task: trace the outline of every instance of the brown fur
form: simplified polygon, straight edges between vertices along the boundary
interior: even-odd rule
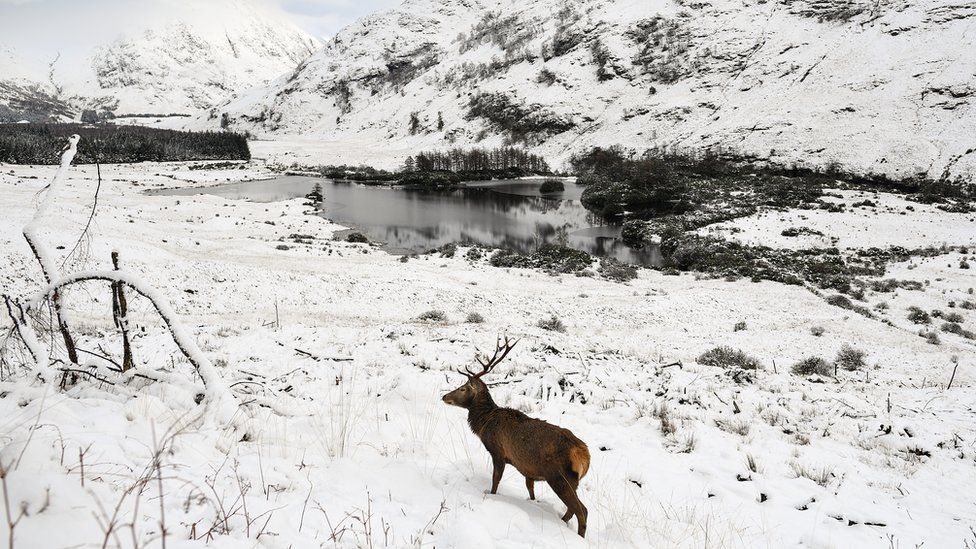
[[[584,445],[571,448],[569,451],[570,460],[573,471],[577,473],[578,477],[581,479],[585,476],[588,471],[590,460],[590,456],[588,448]]]
[[[443,397],[444,402],[467,409],[469,426],[482,441],[493,460],[493,473],[491,493],[495,495],[506,465],[511,464],[525,477],[530,499],[534,499],[534,481],[545,480],[569,509],[562,519],[568,522],[573,516],[577,517],[579,535],[585,537],[587,509],[579,500],[576,493],[580,480],[588,472],[590,457],[587,446],[568,430],[528,416],[514,409],[498,407],[491,398],[488,388],[478,377],[469,376],[468,382]]]

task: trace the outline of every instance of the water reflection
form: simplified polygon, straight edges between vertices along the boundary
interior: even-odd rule
[[[572,183],[566,183],[566,191],[553,195],[541,196],[538,191],[541,181],[533,180],[475,182],[453,191],[426,191],[367,186],[299,176],[285,176],[273,180],[232,183],[199,189],[153,190],[153,194],[176,195],[210,194],[230,199],[271,202],[303,197],[317,184],[321,186],[323,201],[316,205],[319,214],[340,224],[354,227],[391,247],[422,252],[450,242],[466,242],[530,252],[545,242],[564,241],[570,246],[598,256],[609,256],[625,262],[646,265],[658,264],[660,259],[657,248],[631,249],[620,242],[620,227],[605,224],[581,206],[579,199],[582,189]]]

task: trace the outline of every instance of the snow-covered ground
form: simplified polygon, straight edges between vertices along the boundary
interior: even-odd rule
[[[856,173],[882,173],[899,179],[915,175],[970,177],[976,173],[976,155],[970,142],[959,138],[976,128],[976,69],[972,3],[953,0],[890,1],[834,0],[743,1],[601,0],[405,0],[400,6],[365,17],[345,28],[300,66],[266,85],[244,91],[203,118],[187,122],[191,128],[216,127],[226,112],[234,128],[265,136],[313,135],[332,141],[367,138],[394,148],[427,149],[499,145],[506,141],[525,144],[557,166],[574,153],[618,143],[638,150],[655,147],[691,150],[715,146],[789,165],[826,167],[834,162]]]
[[[833,212],[822,209],[778,211],[762,211],[754,215],[706,227],[701,233],[713,233],[749,244],[795,249],[834,246],[843,249],[900,246],[911,249],[945,245],[949,246],[971,244],[976,238],[976,214],[948,214],[933,204],[925,204],[908,200],[903,195],[856,190],[828,189],[823,201],[846,205],[845,211]],[[796,236],[783,235],[783,230],[808,228]]]
[[[379,169],[397,170],[402,167],[405,159],[416,154],[417,150],[404,144],[398,145],[366,138],[358,139],[330,140],[292,136],[282,139],[249,141],[252,156],[255,160],[287,167],[297,164],[303,166],[338,166],[343,165],[358,166],[363,165]]]
[[[865,296],[871,306],[884,299],[892,326],[833,306],[806,289],[765,282],[707,280],[644,271],[629,284],[490,267],[486,262],[430,255],[405,262],[367,245],[332,241],[337,226],[305,212],[300,200],[260,205],[211,197],[146,196],[146,187],[199,185],[268,175],[260,163],[233,170],[189,170],[185,163],[103,167],[103,183],[85,267],[107,269],[111,249],[120,251],[123,268],[140,275],[167,297],[226,380],[272,398],[282,413],[251,405],[241,410],[249,434],[201,426],[192,394],[178,384],[111,386],[84,381],[64,391],[27,382],[21,372],[0,371],[0,459],[12,518],[15,547],[157,547],[163,522],[167,547],[916,547],[963,547],[976,544],[976,371],[973,342],[948,334],[931,346],[906,319],[908,305],[960,312],[966,329],[976,330],[976,311],[963,309],[976,279],[959,265],[974,249],[893,265],[889,277],[923,282],[923,289]],[[538,501],[529,501],[520,475],[509,467],[497,495],[489,495],[491,461],[458,409],[443,405],[439,396],[463,381],[452,369],[470,364],[477,347],[487,351],[502,332],[524,339],[493,376],[495,401],[569,428],[589,445],[593,462],[579,492],[591,515],[585,541],[558,519],[564,509],[548,487],[538,486]],[[741,236],[778,244],[782,228],[803,224],[837,237],[843,246],[916,242],[976,246],[971,215],[935,213],[925,206],[901,215],[902,199],[882,194],[874,201],[894,207],[896,213],[777,213],[737,221]],[[40,288],[40,275],[20,234],[54,168],[0,166],[0,284],[5,294],[27,298]],[[71,323],[84,347],[119,353],[108,287],[93,285],[67,292]],[[76,167],[43,236],[51,250],[64,255],[84,225],[94,187],[94,167]],[[186,364],[146,302],[130,296],[136,362],[191,378]],[[831,360],[845,343],[866,351],[867,368],[813,381],[790,373],[790,365],[813,354]],[[752,382],[737,383],[722,370],[694,363],[697,355],[720,344],[740,348],[763,362]],[[535,323],[556,314],[566,325],[566,333],[544,331]],[[443,310],[447,322],[417,321],[421,312]],[[486,318],[481,325],[463,322],[470,311]],[[161,467],[152,467],[154,449],[161,449]],[[8,521],[0,519],[0,539],[7,539]]]

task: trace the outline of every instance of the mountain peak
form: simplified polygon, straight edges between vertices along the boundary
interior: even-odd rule
[[[92,24],[92,28],[74,28],[49,39],[27,41],[19,38],[23,31],[4,32],[4,40],[16,41],[18,48],[6,47],[6,54],[0,52],[0,68],[17,67],[17,72],[4,71],[2,78],[8,86],[33,86],[82,108],[97,106],[117,113],[189,113],[224,100],[250,86],[266,82],[295,67],[321,46],[319,42],[281,16],[250,0],[151,0],[140,4],[137,16],[126,6],[120,7],[125,16]],[[23,28],[38,28],[40,33],[56,31],[61,23],[48,30],[42,18],[50,13],[24,5],[23,9],[11,8],[12,16],[2,27],[15,24]],[[84,6],[73,6],[64,18],[85,17]]]

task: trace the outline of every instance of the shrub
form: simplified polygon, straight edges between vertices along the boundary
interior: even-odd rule
[[[484,317],[480,314],[476,312],[472,312],[467,315],[465,322],[468,323],[477,324],[484,323],[485,321]]]
[[[757,370],[761,368],[759,361],[740,350],[725,346],[721,346],[712,349],[704,353],[698,357],[697,362],[704,365],[729,369]]]
[[[465,255],[467,259],[473,261],[480,260],[484,255],[482,251],[479,247],[475,246],[470,248],[469,248]]]
[[[466,119],[471,120],[478,118],[485,120],[490,127],[506,134],[511,142],[528,142],[565,132],[577,126],[571,119],[560,115],[538,104],[527,104],[509,97],[506,93],[496,92],[490,93],[482,92],[472,97],[469,101]]]
[[[443,312],[439,310],[431,310],[425,312],[418,316],[418,320],[426,322],[447,322],[447,315]]]
[[[815,337],[819,337],[823,335],[825,333],[825,329],[823,327],[819,326],[815,326],[811,328],[811,334],[815,336]]]
[[[956,312],[949,312],[944,315],[943,318],[946,322],[955,323],[961,323],[965,321],[965,318],[960,314]]]
[[[849,371],[861,370],[865,365],[865,352],[857,349],[847,344],[845,344],[838,353],[834,363],[839,367]]]
[[[933,331],[923,331],[918,334],[922,337],[925,338],[928,343],[934,345],[940,345],[941,341],[937,333]]]
[[[455,255],[458,247],[456,243],[453,242],[442,245],[438,250],[440,256],[446,258],[453,258]]]
[[[605,278],[618,282],[624,282],[638,278],[638,270],[635,266],[623,263],[612,258],[602,258],[598,272]]]
[[[357,232],[353,232],[348,234],[345,238],[346,242],[355,243],[368,243],[369,239],[364,234]]]
[[[546,179],[540,187],[540,193],[545,194],[549,194],[561,192],[565,191],[565,186],[561,180],[555,179]]]
[[[734,332],[743,331],[747,329],[747,323],[744,321],[738,321],[734,326]]]
[[[907,317],[912,323],[917,324],[922,324],[926,325],[931,323],[931,319],[930,314],[918,307],[913,306],[908,308],[909,312]]]
[[[942,324],[941,331],[948,333],[951,333],[959,335],[964,331],[962,326],[958,323],[954,322],[947,322]]]
[[[845,309],[850,310],[854,308],[853,302],[847,297],[843,295],[839,294],[835,294],[826,298],[826,302],[831,305]]]
[[[541,69],[536,78],[536,83],[544,84],[548,86],[552,86],[557,80],[557,75],[552,71],[547,68]]]
[[[819,357],[809,357],[793,365],[792,372],[797,375],[809,375],[832,376],[833,372],[833,367],[826,361]]]
[[[548,319],[544,319],[540,320],[537,324],[538,327],[548,331],[553,331],[561,333],[566,333],[566,328],[564,324],[557,316],[553,315]]]
[[[497,250],[488,261],[494,267],[537,268],[556,273],[578,273],[591,266],[593,258],[586,252],[555,244],[547,243],[540,246],[538,250],[529,255],[524,255],[512,250]]]

